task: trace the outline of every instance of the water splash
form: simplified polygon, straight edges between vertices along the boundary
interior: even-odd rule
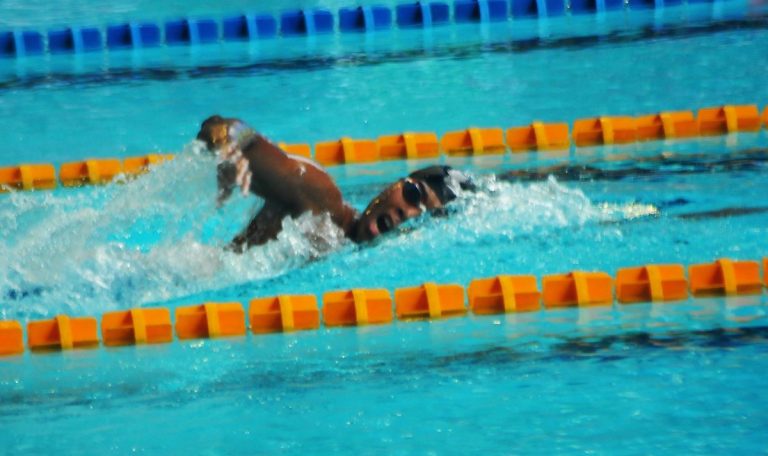
[[[0,251],[0,318],[42,318],[62,312],[77,315],[134,307],[271,279],[303,268],[309,261],[324,257],[350,243],[327,215],[286,218],[277,240],[239,255],[222,248],[260,206],[255,198],[238,198],[218,211],[215,206],[215,172],[212,160],[191,150],[137,180],[103,187],[47,193],[14,193],[0,198]],[[432,245],[443,249],[448,241],[469,244],[514,238],[524,235],[544,235],[554,230],[607,221],[617,221],[655,213],[653,206],[593,204],[582,191],[562,185],[553,179],[539,184],[511,184],[481,177],[479,192],[462,192],[448,217],[424,217],[402,227],[408,236],[388,236],[370,246],[337,254],[350,257],[340,262],[354,264],[372,258],[385,263],[391,249],[411,252]]]
[[[276,276],[301,265],[344,244],[343,234],[326,215],[314,217],[310,215],[284,221],[284,228],[276,242],[239,256],[222,248],[261,205],[255,198],[242,198],[218,211],[215,206],[215,171],[212,160],[193,153],[183,153],[172,161],[133,181],[100,187],[49,193],[13,193],[0,200],[0,251],[4,252],[0,259],[0,317],[22,318],[51,316],[56,313],[82,314],[135,306]]]
[[[454,238],[468,240],[492,233],[510,240],[521,235],[537,234],[542,235],[568,227],[576,228],[591,224],[607,222],[615,222],[658,214],[658,210],[652,205],[632,203],[619,204],[607,203],[594,203],[579,189],[561,185],[553,176],[544,182],[529,184],[512,184],[497,180],[492,175],[481,180],[479,192],[462,192],[457,205],[457,218],[456,223],[442,225]]]

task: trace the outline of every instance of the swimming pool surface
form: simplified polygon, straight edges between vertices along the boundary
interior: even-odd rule
[[[255,198],[235,198],[221,210],[215,209],[213,163],[189,145],[204,117],[214,113],[240,117],[275,140],[312,143],[346,136],[371,137],[408,130],[444,132],[473,125],[507,127],[541,121],[567,121],[604,114],[629,115],[730,104],[768,104],[764,73],[768,63],[768,22],[754,6],[713,20],[712,3],[668,11],[564,18],[546,23],[521,21],[485,26],[451,26],[429,32],[396,30],[365,36],[334,36],[229,45],[0,61],[1,166],[27,162],[62,162],[92,157],[126,157],[156,151],[178,153],[177,158],[134,181],[98,187],[0,195],[0,319],[35,320],[61,314],[98,316],[109,310],[235,300],[363,287],[398,288],[427,282],[468,284],[471,279],[506,273],[545,275],[577,269],[606,271],[648,263],[704,263],[719,258],[758,259],[768,255],[768,154],[765,131],[694,140],[438,160],[474,174],[480,190],[461,195],[448,217],[424,217],[368,246],[353,246],[322,218],[287,221],[278,240],[240,256],[221,250],[260,204]],[[228,339],[24,355],[0,359],[0,454],[192,453],[211,454],[295,453],[498,454],[761,453],[766,447],[767,306],[765,293],[755,296],[467,317]],[[331,168],[330,172],[351,204],[360,209],[386,184],[433,161],[403,161]],[[181,5],[118,2],[103,19],[178,15]],[[6,24],[21,25],[34,2],[0,4]],[[55,21],[51,12],[25,25],[47,27]],[[189,11],[208,8],[196,1]],[[243,7],[232,1],[225,12]]]

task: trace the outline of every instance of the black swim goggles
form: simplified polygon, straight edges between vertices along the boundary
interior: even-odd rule
[[[427,197],[427,193],[423,183],[420,181],[415,181],[410,178],[405,178],[402,182],[401,187],[402,197],[405,202],[411,206],[419,208],[424,204],[426,204]],[[379,232],[383,234],[389,231],[395,227],[395,224],[389,214],[383,214],[378,216],[376,222]]]

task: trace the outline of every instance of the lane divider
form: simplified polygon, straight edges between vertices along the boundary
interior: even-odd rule
[[[57,184],[55,167],[51,164],[27,164],[17,166],[0,168],[0,192],[3,192],[2,186],[6,186],[13,189],[24,190],[34,190],[51,189],[55,188]]]
[[[472,280],[467,290],[469,305],[472,311],[477,315],[513,312],[521,312],[539,310],[541,295],[538,289],[535,276],[531,275],[500,275],[493,278]]]
[[[17,190],[34,190],[53,189],[57,187],[57,182],[66,187],[105,184],[110,182],[119,175],[134,177],[148,172],[151,167],[172,159],[173,154],[151,154],[146,156],[125,158],[122,162],[117,159],[93,159],[77,162],[62,163],[57,177],[56,170],[52,164],[26,164],[0,168],[0,194],[8,189]]]
[[[686,299],[688,295],[688,284],[685,278],[683,265],[648,265],[648,266],[620,269],[617,274],[616,293],[618,301],[627,303],[636,302],[655,302],[679,300]]]
[[[459,285],[440,285],[433,283],[426,283],[419,287],[403,288],[395,290],[395,312],[398,319],[427,318],[437,318],[454,315],[464,314],[467,310],[464,303],[464,288]]]
[[[285,332],[299,330],[317,329],[320,325],[320,316],[316,297],[312,295],[282,295],[274,297],[252,299],[249,304],[249,321],[251,330],[255,333]]]
[[[394,304],[389,289],[356,289],[325,292],[321,310],[314,295],[284,295],[252,299],[249,303],[248,316],[240,302],[214,303],[177,307],[173,325],[167,308],[143,308],[103,313],[101,320],[101,340],[98,339],[97,318],[60,315],[48,320],[30,321],[26,324],[26,348],[34,352],[41,350],[66,350],[95,347],[102,343],[106,346],[115,346],[170,343],[174,332],[178,340],[245,336],[248,326],[253,334],[319,329],[321,313],[324,327],[372,325],[391,323],[396,315],[398,320],[435,319],[464,315],[470,310],[477,315],[529,312],[549,308],[600,306],[646,302],[658,303],[684,300],[690,297],[760,295],[768,284],[768,256],[762,259],[763,276],[758,261],[737,261],[723,258],[709,264],[696,264],[688,266],[688,281],[682,264],[656,264],[618,269],[615,280],[605,272],[573,271],[567,274],[542,276],[542,291],[538,290],[536,277],[531,275],[502,275],[472,280],[467,289],[460,285],[428,283],[394,290]],[[21,322],[0,320],[0,356],[23,355],[25,347]]]
[[[343,7],[334,12],[323,8],[283,11],[277,17],[271,14],[247,12],[216,19],[208,17],[170,19],[163,22],[132,22],[95,27],[71,26],[42,33],[34,30],[0,31],[0,57],[22,58],[35,55],[67,53],[78,54],[105,50],[114,51],[154,47],[183,45],[194,46],[213,43],[269,39],[277,37],[308,36],[333,33],[337,30],[342,33],[366,33],[390,29],[394,26],[404,29],[418,27],[427,29],[447,24],[504,22],[510,19],[543,18],[562,16],[568,11],[572,14],[601,14],[609,11],[662,9],[673,6],[684,6],[680,0],[569,0],[456,0],[450,3],[439,1],[420,1],[401,4],[391,7],[383,5]],[[720,4],[723,0],[712,0],[712,4]]]
[[[574,142],[577,147],[581,147],[595,145],[601,145],[624,144],[637,142],[637,126],[635,118],[627,116],[617,117],[606,116],[597,118],[577,120],[574,124],[573,136]]]
[[[506,135],[506,141],[509,148],[514,151],[561,149],[565,149],[570,146],[569,127],[567,123],[560,123],[546,124],[535,120],[530,126],[518,127],[514,127],[507,130]]]
[[[690,284],[692,293],[701,295],[714,294],[736,295],[741,294],[750,294],[758,292],[762,289],[763,284],[760,279],[760,269],[757,262],[735,262],[728,259],[719,259],[714,264],[694,265],[689,267]]]
[[[701,108],[695,118],[692,111],[679,111],[637,116],[605,116],[575,120],[572,135],[567,123],[543,123],[535,120],[531,125],[507,128],[469,128],[465,130],[447,132],[440,138],[433,132],[406,132],[401,134],[380,136],[376,139],[352,139],[344,136],[341,140],[315,143],[313,155],[310,144],[277,144],[286,152],[314,159],[325,166],[379,162],[384,160],[436,158],[443,154],[450,156],[496,154],[505,154],[508,148],[513,152],[560,149],[569,149],[572,142],[577,147],[623,144],[654,140],[679,139],[743,132],[758,132],[764,124],[768,129],[768,105],[761,116],[756,105],[728,105],[719,107]],[[115,159],[95,159],[61,164],[57,180],[65,187],[108,183],[118,176],[133,177],[147,172],[151,167],[173,158],[172,154],[152,154],[144,156],[127,158],[122,161]],[[50,164],[24,164],[0,168],[0,191],[52,189],[56,187],[55,168]]]
[[[385,289],[352,289],[354,290],[335,291],[324,293],[322,313],[324,324],[329,327],[336,326],[343,326],[377,324],[389,323],[393,320],[392,301],[389,291]]]
[[[152,308],[142,309],[138,308],[125,311],[108,312],[102,316],[102,340],[105,346],[164,343],[170,342],[173,338],[170,314],[169,310],[164,308]]]
[[[542,280],[542,300],[546,308],[559,307],[605,305],[610,304],[613,300],[613,280],[607,273],[599,272],[588,272],[576,271],[566,274],[544,276]]]
[[[0,321],[0,356],[22,354],[24,350],[23,335],[21,324],[17,321]]]
[[[40,321],[32,321],[27,324],[27,344],[30,349],[56,349],[67,350],[98,345],[99,341],[97,333],[97,320],[92,317],[85,317],[71,318],[65,315],[59,315],[53,319]]]
[[[379,152],[379,159],[384,160],[411,159],[419,159],[436,158],[440,156],[440,150],[437,134],[428,132],[424,133],[412,132],[407,132],[402,134],[380,136],[377,141]]]
[[[740,131],[758,131],[761,127],[761,121],[757,106],[753,105],[738,106],[728,105],[728,106],[700,109],[698,115],[699,131],[700,135],[718,135],[731,132]]]
[[[200,305],[176,308],[175,315],[175,331],[179,339],[214,338],[232,336],[240,336],[245,334],[245,314],[241,303],[234,302],[229,303],[207,303]]]
[[[448,132],[444,134],[440,142],[441,149],[448,155],[476,155],[504,153],[507,150],[504,142],[504,134],[502,128],[477,128],[473,127],[466,130],[460,131]]]

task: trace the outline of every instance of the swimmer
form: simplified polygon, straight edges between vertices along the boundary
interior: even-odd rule
[[[261,245],[276,238],[282,227],[282,221],[286,216],[297,217],[308,212],[317,215],[326,213],[348,238],[357,243],[369,241],[384,233],[389,232],[407,220],[428,212],[438,211],[455,198],[460,189],[475,189],[468,176],[447,166],[433,166],[414,172],[390,185],[374,198],[361,214],[345,202],[339,189],[324,169],[312,160],[288,154],[240,120],[212,115],[202,123],[197,139],[204,142],[208,151],[217,156],[217,205],[222,206],[236,188],[246,195],[252,193],[264,199],[264,205],[242,232],[235,236],[229,246],[232,251],[241,252],[255,245]]]

